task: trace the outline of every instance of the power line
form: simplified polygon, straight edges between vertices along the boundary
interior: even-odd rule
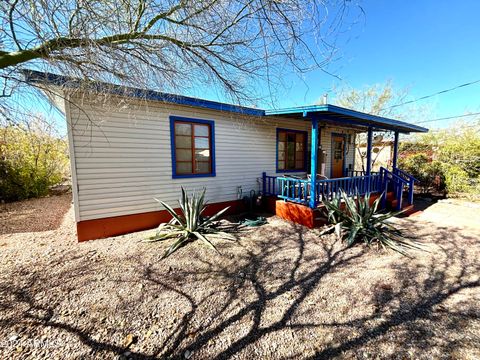
[[[464,114],[462,115],[452,116],[440,118],[431,119],[417,122],[414,124],[418,124],[432,122],[444,120],[454,119],[459,118],[473,116],[480,115],[480,112],[475,112],[477,113]]]
[[[480,79],[478,80],[462,84],[445,90],[439,91],[435,93],[428,95],[412,100],[397,104],[387,107],[381,110],[386,110],[394,108],[401,106],[430,98],[440,94],[446,93],[464,87],[472,85],[478,83],[480,83]]]
[[[468,129],[472,128],[473,129],[478,129],[476,130],[480,131],[479,125],[478,124],[474,124],[472,125],[464,125],[459,129]],[[440,132],[450,130],[447,128],[439,128],[435,129],[430,129],[429,132]]]

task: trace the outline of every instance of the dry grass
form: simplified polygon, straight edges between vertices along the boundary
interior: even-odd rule
[[[222,254],[218,255],[197,242],[160,261],[166,244],[147,244],[139,242],[147,232],[79,244],[74,241],[71,209],[63,224],[56,230],[41,233],[6,235],[0,236],[3,259],[0,270],[0,351],[7,357],[107,358],[188,357],[195,359],[326,358],[471,359],[480,358],[480,247],[478,231],[442,226],[416,218],[399,220],[428,245],[430,252],[416,253],[412,260],[393,253],[380,253],[358,247],[346,249],[332,237],[318,238],[317,232],[284,222],[274,217],[269,219],[269,224],[240,235],[238,243],[218,242]]]

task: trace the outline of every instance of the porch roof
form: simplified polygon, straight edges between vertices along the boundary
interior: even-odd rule
[[[352,126],[362,129],[370,128],[370,127],[383,130],[391,130],[403,133],[418,132],[428,132],[428,129],[420,126],[393,119],[369,114],[341,107],[329,104],[319,105],[305,106],[289,108],[270,110],[265,111],[265,116],[279,116],[300,119],[310,119],[316,116],[318,120],[337,125]]]

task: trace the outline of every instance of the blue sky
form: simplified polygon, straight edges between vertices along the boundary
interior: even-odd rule
[[[295,85],[286,91],[282,106],[296,106],[315,102],[324,93],[335,87],[347,85],[356,88],[392,80],[396,88],[410,88],[410,98],[413,99],[468,82],[480,79],[480,29],[478,18],[480,11],[480,1],[464,0],[455,2],[447,1],[430,1],[368,0],[360,2],[366,16],[338,41],[341,57],[329,66],[329,70],[333,71],[341,77],[339,81],[319,71],[311,72],[305,79],[306,85],[297,79],[293,79]],[[445,117],[480,111],[480,83],[417,103],[429,107],[429,118]],[[428,127],[445,126],[449,121],[429,122]],[[412,121],[419,121],[413,116]],[[330,103],[335,99],[329,98]]]
[[[277,107],[286,107],[312,104],[319,100],[324,93],[330,92],[329,103],[336,103],[332,89],[344,86],[359,88],[369,85],[385,83],[389,79],[397,89],[409,88],[409,98],[413,99],[462,84],[480,79],[480,27],[477,22],[480,12],[480,0],[465,0],[454,2],[443,0],[406,1],[394,0],[365,0],[358,2],[366,14],[358,20],[359,11],[352,11],[346,22],[358,21],[350,30],[341,35],[337,43],[339,50],[339,58],[328,66],[328,70],[338,75],[341,81],[319,70],[309,73],[301,79],[295,75],[286,75],[285,81],[290,87],[279,90]],[[425,105],[429,110],[425,115],[428,119],[460,115],[470,112],[480,112],[480,82],[418,103],[421,106]],[[223,100],[214,90],[197,88],[192,90],[191,94],[214,100]],[[453,121],[449,120],[424,124],[430,128],[444,127]],[[410,122],[426,120],[413,113]],[[466,117],[465,122],[474,120],[474,117]]]

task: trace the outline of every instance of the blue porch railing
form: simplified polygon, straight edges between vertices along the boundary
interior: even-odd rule
[[[381,192],[382,188],[382,183],[380,174],[369,175],[348,177],[331,179],[317,180],[316,185],[316,201],[320,202],[325,199],[330,200],[340,197],[341,191],[342,189],[348,196],[363,195],[369,193]]]
[[[386,204],[386,190],[393,191],[394,195],[397,200],[396,208],[401,210],[404,190],[408,191],[408,203],[413,205],[413,185],[415,180],[413,177],[399,169],[394,168],[392,172],[382,167],[379,172],[372,173],[371,175],[364,175],[330,179],[320,179],[315,182],[315,192],[316,202],[319,203],[325,199],[331,200],[340,196],[342,189],[348,196],[363,195],[370,193],[384,193],[384,198],[381,200],[384,207]],[[272,195],[285,200],[299,203],[308,204],[310,197],[311,182],[307,179],[283,176],[270,176],[263,172],[263,194],[270,196]]]

